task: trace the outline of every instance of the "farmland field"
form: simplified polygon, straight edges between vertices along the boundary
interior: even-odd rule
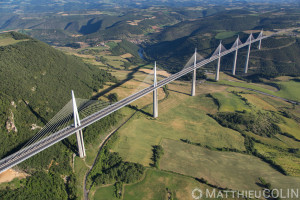
[[[178,86],[170,86],[170,94],[168,99],[159,104],[159,118],[155,120],[144,115],[141,115],[133,119],[127,124],[119,130],[119,138],[114,147],[113,150],[119,152],[122,157],[126,160],[140,163],[147,166],[151,163],[152,149],[152,145],[158,145],[163,138],[169,138],[177,140],[184,139],[210,146],[219,148],[226,147],[240,150],[244,150],[244,139],[239,133],[231,129],[225,128],[218,124],[215,120],[208,116],[204,110],[208,109],[207,111],[212,110],[215,106],[212,99],[202,95],[191,98],[185,94],[179,93],[174,89]],[[150,115],[151,111],[151,107],[146,110]]]
[[[162,144],[165,153],[160,163],[162,169],[205,179],[212,184],[233,189],[245,190],[246,189],[258,189],[257,182],[259,177],[262,177],[269,182],[276,188],[289,188],[300,187],[300,177],[291,177],[285,176],[272,168],[266,163],[255,157],[248,155],[238,153],[213,151],[200,147],[194,145],[186,144],[182,142],[168,139],[163,139]]]
[[[218,100],[220,108],[219,109],[220,112],[227,112],[242,111],[244,110],[249,111],[251,110],[249,106],[243,101],[242,101],[240,97],[236,95],[225,91],[225,92],[220,93],[216,93],[212,94],[213,97]]]
[[[257,143],[256,145],[255,143],[255,147],[259,153],[272,160],[276,163],[280,165],[287,173],[291,175],[300,177],[300,164],[299,166],[300,161],[299,154],[294,154],[274,148],[270,148],[269,146]]]
[[[125,193],[123,197],[124,200],[142,200],[140,199],[155,200],[166,199],[168,195],[168,191],[171,196],[175,199],[180,199],[193,200],[191,193],[193,189],[198,188],[204,191],[208,189],[212,190],[212,188],[204,184],[200,183],[193,178],[177,174],[151,169],[147,169],[145,177],[142,181],[133,184],[125,185],[124,188]],[[114,189],[113,186],[106,186],[98,189],[97,190],[94,195],[94,200],[113,200],[117,199],[113,196]]]
[[[105,186],[100,188],[96,190],[93,196],[94,198],[92,199],[97,200],[117,200],[119,199],[114,196],[114,186],[112,185],[107,185],[109,186]]]
[[[7,37],[5,34],[1,34],[0,37],[0,46],[5,46],[15,44],[19,42],[26,41],[27,41],[27,39],[21,40],[15,40],[15,39],[11,37]]]
[[[226,32],[221,32],[216,35],[215,38],[221,40],[232,37],[238,33],[231,31],[224,31]]]
[[[289,99],[291,100],[300,101],[300,90],[298,89],[300,86],[300,82],[295,80],[279,81],[273,81],[275,82],[270,81],[271,83],[276,84],[279,89],[279,91],[275,91],[271,86],[262,84],[257,84],[249,83],[242,81],[236,81],[235,79],[221,73],[221,76],[222,74],[220,81],[216,84],[223,84],[238,87],[243,87],[252,89],[267,93],[273,95]],[[226,79],[222,79],[223,76]]]

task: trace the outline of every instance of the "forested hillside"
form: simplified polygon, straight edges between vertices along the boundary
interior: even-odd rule
[[[116,79],[104,70],[99,70],[94,66],[83,63],[80,59],[73,56],[68,56],[46,44],[19,33],[12,32],[1,35],[3,40],[10,38],[21,41],[15,44],[0,47],[0,75],[1,83],[0,87],[2,104],[0,109],[7,115],[2,118],[7,118],[13,113],[16,126],[19,130],[17,134],[8,133],[5,126],[6,120],[1,121],[2,127],[2,137],[0,151],[0,157],[2,157],[7,153],[33,135],[35,131],[31,131],[32,124],[36,124],[42,127],[50,119],[70,100],[71,96],[70,91],[74,90],[77,97],[84,98],[89,98],[93,91],[97,91],[107,81],[116,81]]]
[[[73,89],[77,98],[91,98],[92,93],[103,87],[104,83],[108,81],[112,82],[116,82],[116,78],[106,71],[98,69],[96,66],[86,64],[79,58],[67,55],[62,52],[55,49],[46,44],[19,33],[13,32],[0,34],[0,78],[1,82],[0,87],[0,158],[7,156],[19,149],[49,121],[71,98],[71,91]],[[37,199],[41,192],[50,199],[74,199],[69,196],[76,196],[76,192],[74,192],[75,180],[70,178],[66,178],[66,188],[60,176],[72,177],[72,172],[70,161],[72,153],[76,153],[76,141],[72,136],[18,165],[19,169],[20,168],[33,175],[21,183],[17,190],[10,189],[0,193],[4,199],[29,199],[25,195],[34,194],[32,198]],[[88,142],[94,140],[97,134],[100,135],[99,126],[102,132],[115,123],[117,114],[113,114],[90,127],[84,130],[84,133],[88,133],[85,138]],[[49,183],[52,182],[53,189],[47,188],[44,184],[44,179],[49,179]],[[38,191],[36,187],[40,181],[45,186],[42,190]],[[50,174],[35,173],[40,170],[44,171],[45,169],[50,170]],[[51,190],[56,190],[59,188],[57,195],[51,194]]]

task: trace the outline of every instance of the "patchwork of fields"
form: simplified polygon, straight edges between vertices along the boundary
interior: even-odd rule
[[[159,119],[151,118],[152,110],[151,105],[143,110],[145,114],[141,113],[131,120],[118,131],[118,139],[115,143],[112,150],[118,152],[126,161],[135,162],[148,166],[152,163],[152,146],[160,144],[165,151],[160,163],[161,170],[183,174],[189,180],[194,180],[188,177],[202,178],[210,184],[220,187],[234,189],[262,189],[259,185],[259,178],[263,178],[275,188],[281,188],[300,187],[299,154],[288,153],[290,148],[300,149],[300,143],[291,138],[281,135],[277,135],[273,138],[263,137],[250,132],[243,132],[244,136],[236,131],[222,126],[209,115],[219,112],[274,112],[280,120],[278,124],[281,130],[299,139],[299,123],[293,118],[288,118],[279,114],[279,110],[286,109],[297,115],[296,109],[290,104],[278,99],[237,88],[219,85],[203,84],[197,86],[197,97],[189,97],[190,83],[176,81],[168,86],[169,96],[159,103]],[[159,180],[154,180],[156,176],[153,171],[148,170],[145,179],[133,185],[124,186],[124,199],[160,199],[167,194],[165,188],[161,183],[169,183],[162,174]],[[283,168],[291,176],[286,176],[280,173],[269,164],[254,156],[244,153],[222,152],[217,149],[225,148],[234,149],[241,152],[245,152],[244,137],[252,137],[256,141],[254,147],[259,153],[272,160]],[[99,188],[96,192],[94,198],[100,198],[100,194],[111,194],[112,186]],[[271,93],[275,93],[271,86],[261,87],[257,84],[250,87]],[[183,191],[175,187],[176,197]],[[193,145],[185,143],[180,140],[192,141]],[[149,178],[153,179],[150,186],[148,182]],[[165,97],[162,90],[160,96]],[[155,173],[165,173],[161,171],[155,171]],[[172,173],[168,176],[175,178]],[[154,195],[153,191],[160,191]],[[141,190],[143,195],[139,197]],[[190,199],[188,197],[178,199]],[[283,96],[288,93],[282,92]],[[158,188],[153,190],[148,188]]]
[[[182,81],[175,81],[168,85],[167,90],[159,89],[159,116],[156,120],[152,118],[152,95],[148,95],[131,104],[141,111],[126,123],[117,133],[118,138],[113,145],[111,151],[118,152],[125,161],[140,163],[148,168],[144,178],[139,182],[123,186],[123,199],[165,199],[171,196],[175,199],[191,199],[191,191],[196,187],[203,189],[212,186],[233,189],[262,189],[259,178],[263,178],[275,188],[281,188],[300,187],[300,162],[299,155],[300,139],[299,130],[300,106],[292,105],[282,100],[256,93],[239,87],[243,87],[258,90],[273,95],[293,100],[300,101],[300,93],[297,89],[300,85],[297,79],[288,77],[271,80],[272,84],[254,83],[248,83],[225,74],[221,73],[221,80],[217,83],[210,82],[197,85],[195,98],[190,96],[191,83]],[[101,98],[106,98],[111,93],[117,93],[120,99],[124,98],[152,84],[153,79],[151,70],[153,66],[149,65],[139,67],[131,65],[129,71],[124,68],[125,58],[109,55],[102,46],[92,57],[82,57],[87,63],[97,62],[98,67],[108,69],[120,80],[125,80],[117,87],[112,87],[113,83],[105,85],[102,91],[108,91]],[[218,113],[244,113],[252,113],[255,117],[257,112],[268,113],[276,118],[276,124],[284,134],[277,134],[271,137],[258,135],[248,130],[240,132],[219,124],[212,116]],[[106,185],[92,189],[89,196],[93,199],[116,199],[113,185]],[[160,162],[160,169],[153,169],[152,167],[153,145],[161,145],[165,151]],[[253,149],[269,161],[265,161],[248,152],[245,137],[253,139]],[[289,176],[284,175],[275,169],[273,165],[281,167]],[[226,37],[235,33],[227,32],[218,34],[218,37]],[[94,59],[101,57],[109,66],[105,67],[103,63]],[[198,182],[195,178],[203,179],[211,186]],[[168,74],[161,72],[160,80]],[[117,43],[111,42],[110,45],[116,46]],[[288,112],[288,116],[283,114]],[[82,166],[82,170],[86,167]]]

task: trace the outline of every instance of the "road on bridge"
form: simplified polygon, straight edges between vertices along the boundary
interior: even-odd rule
[[[195,68],[193,65],[189,67],[185,68],[181,71],[157,83],[157,86],[154,87],[153,85],[138,92],[113,104],[85,118],[81,120],[81,125],[77,127],[69,126],[25,148],[1,160],[0,161],[0,173],[10,168],[27,159],[49,147],[90,125],[110,114],[118,110],[140,98],[169,83],[177,79],[182,76],[187,74],[209,63],[214,61],[219,58],[219,55],[215,55],[207,59],[201,61],[197,63]],[[242,48],[249,45],[250,43],[254,43],[266,38],[267,38],[279,33],[278,32],[272,35],[265,36],[246,42],[238,46],[238,48]],[[231,49],[220,52],[220,57],[224,56],[237,50],[235,48],[231,48]]]

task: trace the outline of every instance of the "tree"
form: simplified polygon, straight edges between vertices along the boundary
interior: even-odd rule
[[[118,100],[118,95],[116,93],[112,93],[108,95],[108,97],[109,101],[113,103],[113,102],[117,102]]]
[[[130,62],[124,62],[124,64],[123,65],[126,70],[128,70],[131,65]]]
[[[161,157],[164,153],[163,149],[161,145],[154,145],[153,148],[153,155],[152,159],[153,161],[153,165],[154,167],[159,168],[159,162]]]

